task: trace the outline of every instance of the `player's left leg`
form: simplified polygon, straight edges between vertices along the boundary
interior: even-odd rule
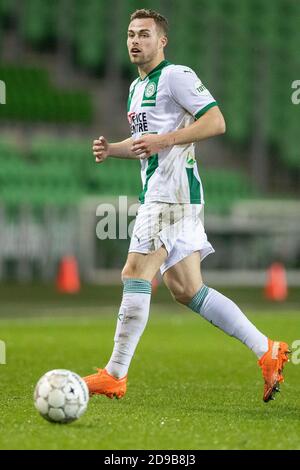
[[[170,268],[164,273],[163,278],[165,283],[171,292],[176,301],[185,305],[228,334],[238,339],[254,352],[258,358],[263,374],[265,380],[264,401],[268,401],[272,398],[274,393],[278,388],[278,383],[283,381],[282,372],[284,364],[287,360],[288,347],[286,343],[280,342],[274,342],[270,340],[251,323],[236,304],[228,298],[214,289],[208,287],[203,284],[200,266],[200,252],[194,252],[193,254],[185,258]]]

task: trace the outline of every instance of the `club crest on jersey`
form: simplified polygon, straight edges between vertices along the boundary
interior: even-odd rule
[[[155,95],[156,89],[156,84],[154,82],[150,82],[147,86],[145,90],[145,96],[146,98],[150,98]]]

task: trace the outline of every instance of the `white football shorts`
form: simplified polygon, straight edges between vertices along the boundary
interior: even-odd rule
[[[208,255],[215,252],[212,246],[208,241],[204,228],[204,206],[199,204],[187,204],[171,203],[153,202],[143,204],[139,207],[132,235],[129,249],[129,253],[134,252],[146,254],[155,251],[164,245],[168,253],[168,257],[162,265],[160,269],[162,275],[170,268],[180,261],[194,252],[200,251],[201,261]]]

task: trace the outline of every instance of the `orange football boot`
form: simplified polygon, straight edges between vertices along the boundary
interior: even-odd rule
[[[285,381],[284,380],[282,373],[285,363],[289,361],[288,356],[290,352],[288,344],[284,342],[273,341],[268,338],[268,343],[269,347],[268,351],[262,356],[258,362],[258,365],[261,367],[264,380],[264,386],[263,401],[267,402],[275,399],[275,393],[280,391],[279,384]]]
[[[115,397],[118,399],[122,398],[125,395],[127,386],[127,375],[120,379],[118,379],[112,376],[104,369],[98,369],[97,373],[87,376],[83,378],[88,387],[90,395],[103,394],[112,399]]]

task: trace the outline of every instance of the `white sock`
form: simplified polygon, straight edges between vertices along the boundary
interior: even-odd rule
[[[124,286],[122,302],[120,307],[114,340],[115,344],[111,358],[105,368],[109,374],[117,378],[122,378],[127,374],[134,352],[147,323],[150,309],[151,291],[151,282],[140,279],[124,279]]]
[[[202,316],[207,320],[228,334],[240,340],[260,358],[268,349],[268,338],[259,331],[246,317],[235,303],[220,293],[213,289],[204,285],[196,294],[188,305],[191,309]]]

